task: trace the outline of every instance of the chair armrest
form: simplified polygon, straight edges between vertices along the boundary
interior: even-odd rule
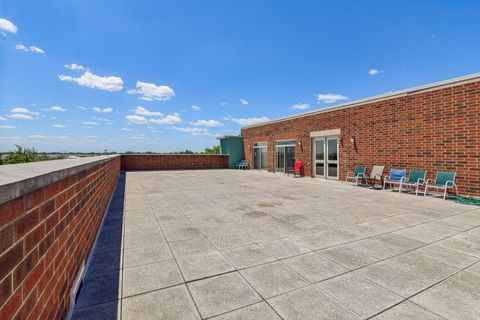
[[[360,177],[363,178],[365,177],[365,174],[363,173],[359,173],[358,175],[359,179]]]
[[[447,181],[445,185],[445,188],[452,187],[456,186],[455,185],[454,181]]]
[[[404,183],[406,179],[405,175],[404,177],[403,175],[400,180],[400,183]]]
[[[420,185],[421,183],[421,185],[425,184],[425,179],[421,178],[420,177],[417,181],[417,184]],[[428,180],[427,181],[428,183]]]
[[[425,183],[426,185],[430,185],[430,183],[434,181],[433,179],[427,179]]]
[[[389,180],[390,178],[390,176],[388,175],[384,177],[384,180]]]
[[[376,181],[378,176],[378,180],[382,180],[382,175],[378,174],[377,173],[374,177],[374,178]]]
[[[353,172],[347,172],[346,176],[348,177],[353,175]]]

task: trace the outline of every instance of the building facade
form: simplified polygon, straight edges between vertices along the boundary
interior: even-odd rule
[[[302,175],[325,179],[344,179],[347,173],[354,170],[356,165],[366,165],[368,170],[374,165],[385,165],[385,174],[392,168],[419,169],[427,170],[427,178],[435,178],[436,171],[455,171],[460,194],[480,196],[480,73],[457,78],[378,96],[332,107],[245,127],[241,131],[244,141],[245,158],[252,164],[251,168],[282,173],[293,167],[295,160],[301,160],[303,165]]]

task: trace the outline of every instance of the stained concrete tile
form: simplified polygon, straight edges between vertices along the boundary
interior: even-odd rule
[[[436,245],[445,248],[451,249],[473,256],[480,258],[480,244],[475,244],[461,239],[449,238],[448,238],[443,240],[436,243]]]
[[[480,275],[479,275],[465,271],[459,273],[446,280],[445,283],[450,289],[453,289],[469,295],[479,300],[480,302]]]
[[[124,235],[137,234],[153,233],[157,232],[161,232],[161,230],[157,223],[137,223],[133,224],[125,225]]]
[[[368,265],[377,262],[379,259],[357,250],[353,249],[350,244],[349,244],[322,250],[317,252],[324,256],[345,267],[350,269],[354,269]]]
[[[176,258],[192,255],[200,254],[204,254],[217,251],[216,249],[210,242],[203,238],[194,239],[178,241],[170,243],[171,249]]]
[[[473,273],[477,275],[480,275],[480,262],[477,262],[477,263],[471,266],[464,270],[469,272],[472,273]]]
[[[224,273],[235,270],[234,266],[226,259],[223,256],[219,251],[215,251],[213,252],[184,256],[177,258],[177,261],[184,277],[186,281],[190,281]]]
[[[364,317],[369,317],[401,301],[403,298],[369,280],[358,275],[358,274],[349,273],[317,284],[317,286],[339,301],[343,303],[343,304]]]
[[[299,319],[306,320],[330,320],[334,319],[343,320],[357,320],[362,319],[361,317],[329,297],[322,292],[318,287],[312,285],[288,293],[283,295],[268,299],[269,304],[278,312],[283,319],[288,320],[295,320]]]
[[[142,234],[135,234],[125,235],[124,238],[123,248],[126,249],[136,248],[143,247],[154,246],[166,243],[166,241],[161,231],[158,232]]]
[[[431,280],[440,280],[452,274],[456,271],[456,268],[439,262],[431,259],[427,257],[416,254],[404,254],[387,260],[388,263],[391,263],[403,269],[420,277]]]
[[[265,242],[260,243],[259,246],[278,259],[281,259],[305,253],[310,251],[310,249],[288,238],[281,239]]]
[[[478,320],[480,313],[480,302],[469,295],[449,288],[446,284],[440,284],[413,297],[410,300],[444,318],[451,320]]]
[[[168,242],[183,240],[193,239],[202,237],[202,235],[198,228],[194,227],[188,227],[186,228],[182,228],[168,229],[164,230],[164,233],[166,238]]]
[[[124,269],[123,272],[123,297],[125,297],[163,288],[183,283],[183,279],[175,261],[173,259],[161,262],[138,266]]]
[[[269,298],[305,286],[310,283],[282,263],[277,261],[263,265],[246,269],[245,269],[240,272],[249,283],[251,285],[265,298]]]
[[[350,247],[358,251],[363,252],[371,256],[381,259],[385,259],[399,254],[419,247],[426,244],[416,240],[401,236],[396,234],[391,233],[383,235],[370,238],[352,243]]]
[[[429,311],[409,301],[406,301],[388,310],[371,319],[373,320],[443,320],[443,319]]]
[[[190,320],[190,319],[195,320],[200,319],[199,315],[185,285],[177,286],[140,295],[130,297],[122,300],[122,320],[134,320],[141,319],[152,320],[156,319],[169,320],[175,320],[179,319]]]
[[[280,320],[281,318],[264,302],[260,302],[228,313],[211,318],[217,320],[274,320]]]
[[[230,249],[221,252],[233,263],[233,264],[237,269],[245,268],[273,261],[276,259],[266,252],[257,245],[250,245],[252,246],[247,246]]]
[[[393,264],[384,262],[379,262],[356,271],[364,277],[404,297],[408,297],[433,284],[433,281],[426,278],[415,275]]]
[[[413,227],[396,231],[394,233],[402,236],[427,243],[431,243],[442,239],[446,237],[445,236],[432,230],[428,229],[422,225],[418,225]]]
[[[284,263],[308,280],[312,282],[316,282],[350,271],[315,252],[313,252],[283,260]]]
[[[438,262],[458,268],[462,268],[467,266],[479,260],[479,258],[474,257],[455,250],[449,249],[434,245],[430,245],[425,247],[420,248],[411,252],[412,255],[417,255],[427,257]]]
[[[297,241],[300,243],[313,250],[317,250],[333,246],[352,241],[359,238],[359,236],[345,231],[337,230],[330,230],[321,232],[303,235],[293,240]]]
[[[172,259],[173,257],[171,253],[167,244],[161,244],[161,245],[145,247],[126,249],[124,251],[124,268],[130,267],[168,260]]]
[[[210,317],[250,305],[261,300],[261,299],[242,277],[236,272],[188,283],[188,287],[195,302],[203,318]]]
[[[223,250],[254,244],[247,236],[234,232],[230,232],[228,233],[213,234],[208,236],[208,240],[219,250]]]

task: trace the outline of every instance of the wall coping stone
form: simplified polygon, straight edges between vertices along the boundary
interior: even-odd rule
[[[51,160],[38,162],[17,164],[5,165],[0,166],[0,204],[1,204],[19,197],[75,174],[89,169],[104,162],[122,156],[118,154],[114,155],[106,155],[102,156],[86,157],[75,159],[71,159]]]

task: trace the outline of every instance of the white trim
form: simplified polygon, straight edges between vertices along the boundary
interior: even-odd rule
[[[284,121],[328,112],[354,107],[358,105],[363,105],[372,102],[385,100],[397,97],[405,96],[422,92],[446,88],[462,84],[465,84],[480,81],[480,73],[474,73],[469,75],[453,78],[447,80],[431,83],[410,88],[393,92],[386,93],[363,99],[361,99],[350,102],[312,111],[291,116],[282,117],[280,118],[243,127],[240,129],[245,129],[257,127],[265,125]]]
[[[310,132],[310,136],[311,138],[318,137],[332,136],[337,135],[339,136],[341,133],[341,129],[334,129],[330,130],[326,130],[320,131]]]

